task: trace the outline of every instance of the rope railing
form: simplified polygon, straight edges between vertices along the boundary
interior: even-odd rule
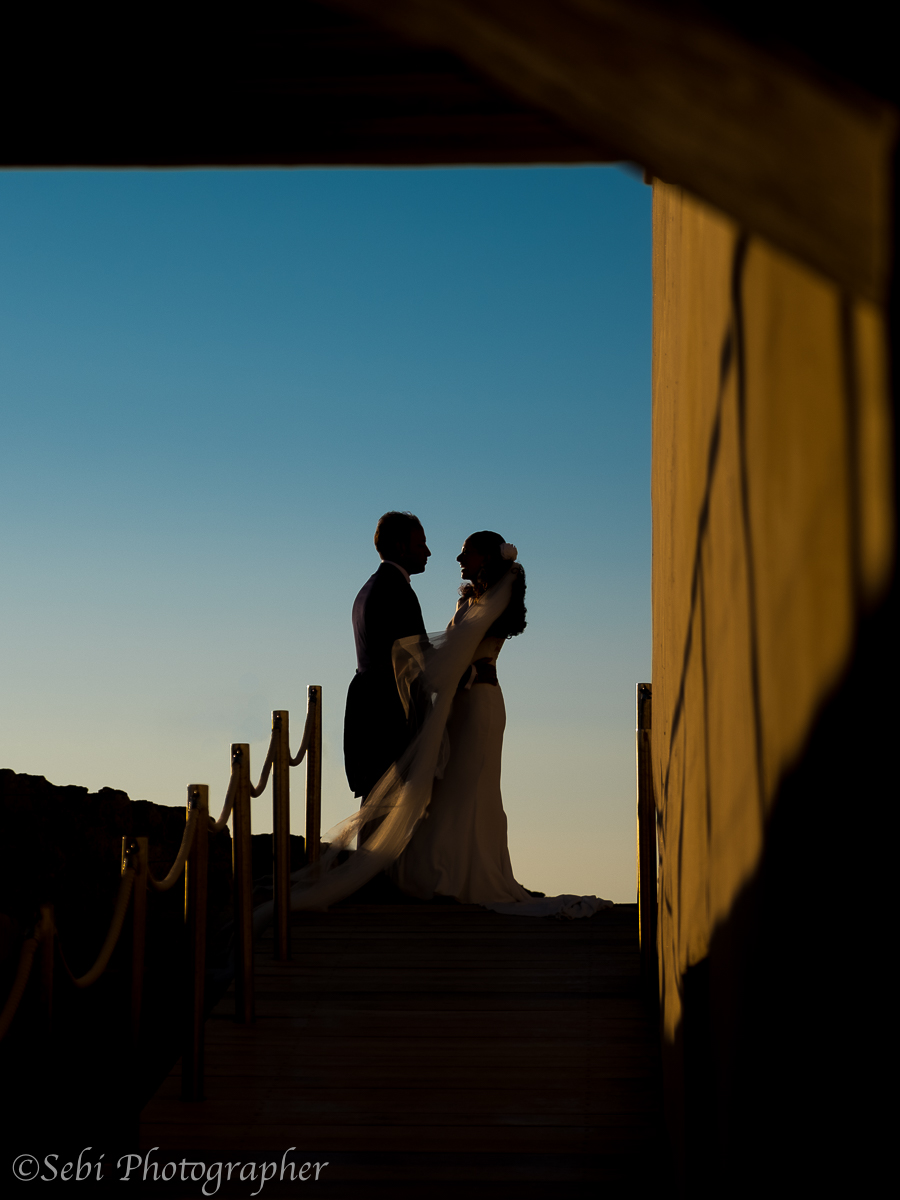
[[[259,781],[255,786],[251,785],[249,790],[251,798],[257,798],[265,791],[274,761],[273,744],[275,739],[273,730],[273,735],[270,741],[269,748]]]
[[[60,960],[73,985],[80,989],[87,988],[97,981],[106,969],[121,933],[135,877],[135,871],[129,865],[122,875],[111,924],[105,940],[94,964],[83,976],[76,977],[67,963],[56,930],[57,949]]]
[[[280,727],[277,717],[286,719],[288,714],[283,710],[277,710],[273,715],[273,728],[267,753],[259,780],[255,786],[251,784],[250,791],[251,797],[257,798],[264,792],[277,755],[277,746]],[[306,755],[315,725],[315,710],[311,709],[308,713],[300,746],[296,756],[290,756],[288,751],[288,762],[290,767],[298,766],[303,760]],[[229,795],[233,787],[229,785]]]
[[[289,957],[291,863],[290,842],[290,769],[306,760],[306,847],[308,862],[318,861],[320,846],[322,734],[320,686],[309,686],[305,728],[297,754],[290,755],[288,711],[279,709],[272,713],[272,735],[257,786],[251,785],[249,744],[231,745],[231,772],[222,811],[215,821],[209,815],[207,785],[190,785],[182,841],[170,870],[159,880],[148,869],[148,837],[122,838],[120,881],[107,934],[93,965],[82,976],[76,976],[65,959],[51,905],[43,905],[39,924],[21,946],[15,978],[0,1014],[0,1040],[7,1033],[26,994],[36,958],[39,962],[42,1001],[49,1030],[52,1011],[54,957],[57,952],[70,984],[79,989],[89,988],[105,973],[121,936],[130,905],[132,913],[131,1025],[133,1043],[137,1043],[140,1031],[145,959],[147,891],[167,892],[184,877],[187,964],[185,1039],[182,1058],[182,1097],[201,1100],[203,1091],[203,1037],[209,836],[221,831],[231,820],[234,888],[236,1020],[248,1022],[253,1020],[253,887],[250,801],[261,795],[273,776],[273,881],[275,958],[283,960]]]
[[[105,971],[119,940],[130,900],[136,872],[125,857],[124,848],[126,841],[123,837],[123,863],[121,879],[108,932],[95,962],[84,975],[76,977],[67,963],[60,941],[59,932],[54,919],[52,906],[43,906],[40,924],[32,936],[24,941],[20,951],[20,958],[14,982],[0,1017],[0,1041],[9,1029],[27,986],[37,949],[43,943],[52,973],[52,957],[54,947],[72,984],[79,989],[87,988],[97,981]],[[52,975],[50,981],[45,980],[45,991],[52,991]]]
[[[290,957],[290,898],[291,876],[290,823],[290,769],[306,761],[306,816],[305,843],[308,861],[315,862],[319,858],[321,811],[321,686],[308,687],[306,719],[300,745],[295,756],[290,751],[289,714],[285,709],[272,712],[272,732],[258,783],[254,786],[251,781],[249,744],[232,744],[232,782],[235,786],[232,835],[235,896],[236,966],[236,1012],[240,1021],[249,1022],[253,1020],[253,923],[250,801],[263,793],[271,774],[273,781],[273,898],[274,920],[273,943],[275,960],[284,961]]]
[[[303,760],[307,752],[311,738],[314,734],[316,721],[316,709],[309,709],[306,720],[300,746],[296,756],[290,758],[289,762],[291,767],[298,766]]]
[[[18,966],[11,990],[0,1016],[0,1041],[4,1037],[10,1027],[28,983],[35,955],[41,940],[36,936],[32,936],[24,941],[21,948]]]
[[[227,824],[232,812],[236,790],[236,776],[232,771],[222,811],[218,819],[214,821],[210,817],[209,824],[209,831],[210,835],[220,832]]]
[[[165,892],[180,880],[188,857],[192,848],[198,824],[198,810],[194,808],[189,811],[181,844],[174,863],[165,877],[159,881],[148,870],[147,883],[154,891]]]

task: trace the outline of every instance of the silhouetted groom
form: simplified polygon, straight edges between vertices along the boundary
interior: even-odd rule
[[[430,554],[421,522],[412,513],[388,512],[379,519],[373,540],[383,562],[355,598],[352,615],[358,666],[348,692],[344,730],[344,752],[347,777],[355,796],[365,798],[386,769],[400,756],[410,740],[411,732],[396,685],[392,659],[392,645],[398,639],[426,633],[419,603],[410,583],[410,575],[424,572]]]

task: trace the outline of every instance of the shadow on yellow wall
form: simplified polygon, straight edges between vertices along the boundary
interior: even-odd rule
[[[704,1128],[706,1170],[719,1120],[722,1152],[755,1137],[726,1094],[751,1084],[735,1075],[738,1045],[765,1027],[769,1049],[779,1042],[762,992],[748,1011],[738,1001],[735,970],[772,974],[771,954],[784,957],[762,916],[768,905],[786,905],[796,883],[831,904],[859,879],[855,833],[868,803],[855,711],[843,712],[864,626],[881,612],[893,570],[893,453],[883,314],[875,305],[860,301],[672,186],[654,184],[653,537],[653,765],[658,808],[660,989],[663,1042],[667,1052],[670,1125],[689,1159],[698,1124]],[[786,874],[772,873],[773,830],[778,820],[788,833]],[[796,930],[796,910],[779,915],[809,945],[810,929]],[[786,788],[804,812],[785,821]],[[781,1073],[779,1088],[791,1088],[791,1071]],[[821,746],[821,731],[830,720],[828,742]],[[814,975],[794,984],[814,989]]]

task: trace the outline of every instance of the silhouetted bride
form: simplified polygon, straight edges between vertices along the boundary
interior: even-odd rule
[[[489,594],[506,602],[477,644],[453,698],[428,810],[391,872],[401,889],[426,900],[437,894],[521,915],[561,913],[571,916],[588,915],[605,903],[592,897],[535,897],[515,880],[508,851],[507,820],[501,797],[501,763],[506,711],[495,665],[505,641],[522,633],[526,627],[525,574],[517,559],[517,548],[494,531],[482,531],[468,536],[458,557],[464,584],[450,630],[469,618]]]
[[[427,900],[438,894],[474,903],[529,902],[533,897],[514,879],[507,844],[507,822],[501,799],[501,762],[506,713],[495,664],[506,639],[522,633],[526,626],[525,573],[516,561],[518,551],[495,532],[482,531],[467,538],[458,559],[464,584],[451,627],[494,585],[510,572],[510,602],[473,651],[473,659],[458,686],[446,729],[445,762],[434,783],[428,811],[393,869],[394,878],[404,891]]]
[[[519,915],[588,916],[610,903],[591,896],[534,897],[515,880],[510,862],[500,782],[505,710],[495,665],[504,641],[525,629],[525,577],[514,548],[497,533],[483,531],[468,538],[458,559],[466,581],[454,616],[444,633],[409,637],[393,643],[393,661],[398,690],[408,715],[417,723],[418,734],[372,788],[363,807],[325,835],[329,844],[320,864],[295,875],[292,909],[322,908],[352,893],[380,871],[390,869],[401,889],[425,899],[437,894]],[[367,839],[349,858],[340,852],[349,849],[364,825]]]

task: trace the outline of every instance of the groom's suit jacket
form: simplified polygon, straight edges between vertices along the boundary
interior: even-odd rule
[[[411,730],[396,686],[392,658],[392,645],[398,639],[426,633],[419,603],[411,586],[397,566],[384,562],[365,584],[354,601],[352,617],[358,666],[348,692],[344,729],[344,756],[348,781],[356,796],[365,797],[390,764],[398,758],[410,740]]]

